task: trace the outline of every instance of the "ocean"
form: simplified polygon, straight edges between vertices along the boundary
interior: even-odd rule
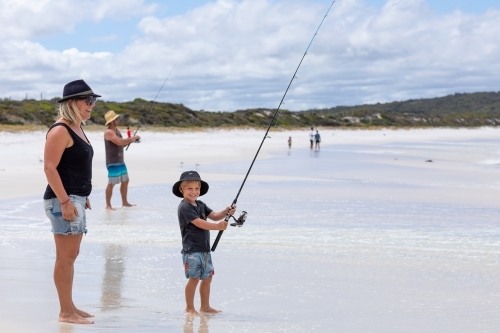
[[[138,207],[104,210],[104,191],[95,189],[91,196],[92,210],[87,211],[88,234],[84,238],[76,266],[74,298],[79,307],[96,315],[94,326],[86,327],[57,323],[58,301],[51,277],[55,250],[48,220],[44,215],[41,197],[0,201],[0,274],[2,301],[0,320],[14,323],[22,329],[40,332],[113,332],[391,332],[495,332],[500,323],[497,315],[500,308],[500,200],[500,150],[494,140],[440,141],[422,143],[406,142],[370,145],[329,145],[318,150],[300,149],[283,150],[264,158],[258,158],[238,199],[238,214],[243,210],[249,213],[243,228],[228,227],[213,255],[215,270],[211,293],[211,306],[223,310],[223,314],[192,319],[183,315],[185,281],[180,253],[181,241],[177,218],[178,198],[171,193],[171,184],[133,187],[133,169],[128,199]],[[241,181],[210,181],[210,190],[201,200],[215,211],[229,206],[238,192]],[[196,169],[201,175],[213,173],[244,176],[251,161],[184,166],[177,171]],[[26,307],[35,311],[29,322],[25,322]],[[118,205],[119,194],[115,188],[114,205]]]

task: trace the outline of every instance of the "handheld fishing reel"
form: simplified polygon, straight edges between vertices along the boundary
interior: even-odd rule
[[[236,219],[232,214],[231,216],[235,222],[236,223],[231,223],[230,225],[234,227],[235,226],[242,227],[245,222],[247,217],[247,213],[246,211],[242,211],[241,215]]]

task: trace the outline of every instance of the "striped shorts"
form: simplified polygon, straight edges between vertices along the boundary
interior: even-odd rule
[[[107,165],[108,175],[108,184],[118,184],[122,182],[126,182],[130,180],[129,179],[127,169],[125,164],[124,163],[120,163],[118,164],[113,164]]]

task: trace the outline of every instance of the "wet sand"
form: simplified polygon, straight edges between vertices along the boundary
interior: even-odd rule
[[[88,213],[89,233],[85,237],[76,267],[74,295],[76,305],[96,315],[96,325],[88,327],[57,323],[58,302],[52,276],[54,249],[50,228],[41,208],[40,192],[18,196],[1,187],[5,199],[0,202],[0,331],[15,332],[317,332],[493,332],[500,323],[496,315],[500,307],[500,228],[498,196],[500,192],[500,151],[494,144],[499,135],[495,129],[458,130],[439,129],[403,131],[322,131],[323,144],[321,152],[309,152],[306,131],[291,136],[305,135],[305,142],[288,150],[286,143],[289,133],[272,133],[273,144],[268,147],[240,197],[239,208],[250,212],[244,228],[231,228],[225,233],[217,250],[213,254],[216,272],[212,286],[212,305],[223,310],[221,315],[190,319],[183,315],[183,289],[185,284],[180,256],[180,239],[176,216],[177,199],[170,194],[170,187],[182,170],[197,166],[202,176],[210,182],[210,192],[202,199],[214,208],[223,207],[232,201],[255,150],[252,140],[256,132],[202,133],[202,142],[212,147],[191,161],[183,145],[196,146],[200,137],[190,133],[156,133],[139,145],[132,147],[126,158],[137,183],[130,192],[138,207],[105,212],[102,187],[97,186],[92,196],[93,210]],[[31,133],[8,137],[19,149],[7,148],[9,159],[34,142]],[[165,180],[154,183],[162,172],[157,160],[165,162]],[[132,161],[132,149],[144,148]],[[95,133],[91,141],[99,143],[101,133]],[[152,157],[149,142],[160,154]],[[179,164],[175,148],[185,163],[182,168]],[[219,155],[213,145],[226,149]],[[148,168],[149,172],[138,173],[138,167]],[[237,151],[240,144],[249,152]],[[28,168],[19,174],[29,175]]]

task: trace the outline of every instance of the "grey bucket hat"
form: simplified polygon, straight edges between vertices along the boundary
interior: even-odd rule
[[[201,185],[200,192],[200,196],[202,196],[208,192],[209,186],[205,181],[201,180],[200,175],[195,171],[186,171],[181,174],[180,179],[179,181],[178,181],[173,185],[172,190],[173,194],[181,198],[183,198],[183,194],[181,193],[179,188],[180,184],[184,181],[189,181],[191,180],[200,181]]]

